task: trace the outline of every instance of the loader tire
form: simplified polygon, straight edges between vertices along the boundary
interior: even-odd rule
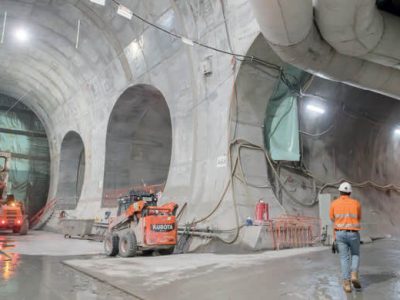
[[[104,245],[104,249],[107,256],[115,256],[118,254],[119,248],[118,249],[119,240],[118,235],[110,233],[107,233],[104,238],[104,242],[103,240]]]
[[[159,249],[158,251],[160,255],[169,255],[173,254],[174,250],[174,247],[170,247],[172,248],[163,249]]]
[[[131,257],[136,256],[137,252],[137,242],[135,234],[132,232],[127,232],[120,237],[119,246],[119,255],[122,257]]]

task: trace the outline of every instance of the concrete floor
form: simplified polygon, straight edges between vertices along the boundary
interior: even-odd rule
[[[9,234],[1,232],[0,237],[0,243],[5,240],[10,246],[9,251],[23,255],[69,256],[72,255],[94,255],[103,253],[103,247],[102,243],[91,241],[76,239],[65,239],[63,235],[49,232],[39,231],[30,231],[28,235],[24,236]]]
[[[133,299],[131,296],[106,284],[76,271],[62,264],[63,260],[74,258],[84,259],[102,252],[102,244],[97,242],[64,239],[62,235],[42,232],[31,232],[26,236],[19,236],[2,232],[0,236],[0,299],[31,300],[59,300],[104,300],[108,299],[124,300]]]
[[[325,248],[298,249],[237,255],[194,254],[148,257],[137,257],[129,259],[117,258],[106,258],[99,254],[102,248],[100,243],[76,240],[65,240],[59,235],[40,232],[35,232],[31,235],[25,236],[2,235],[0,244],[7,254],[11,256],[11,261],[7,261],[5,256],[1,255],[0,299],[170,299],[314,299],[346,299],[346,295],[342,292],[339,279],[338,257]],[[362,247],[361,279],[364,287],[362,291],[347,295],[347,299],[400,299],[400,260],[400,240],[380,240]],[[82,249],[80,257],[75,255]]]
[[[339,278],[338,256],[333,254],[327,248],[285,250],[278,252],[267,252],[255,254],[235,255],[191,254],[166,257],[147,257],[128,259],[100,259],[67,261],[66,263],[93,276],[106,281],[144,299],[247,299],[347,299],[388,299],[400,299],[400,262],[398,258],[400,254],[400,242],[392,240],[383,240],[362,246],[362,253],[361,280],[364,286],[364,290],[348,295],[344,295]]]

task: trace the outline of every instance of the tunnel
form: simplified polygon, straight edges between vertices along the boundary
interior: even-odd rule
[[[13,200],[0,202],[0,299],[71,299],[275,299],[344,299],[348,297],[375,299],[398,299],[400,256],[400,176],[397,170],[400,165],[400,77],[399,0],[201,0],[0,0],[0,150],[12,154],[8,191],[25,204],[27,217]],[[335,244],[342,249],[345,243],[336,238],[344,235],[354,237],[355,248],[359,247],[360,267],[349,266],[363,286],[360,291],[351,279],[352,296],[342,287],[349,282],[348,271],[351,249],[336,253]],[[338,212],[332,208],[345,198],[352,211]],[[351,194],[339,190],[345,181],[352,186]],[[26,236],[21,229],[28,221],[30,226]]]
[[[17,99],[0,93],[0,151],[9,153],[11,156],[9,163],[9,174],[6,192],[8,194],[14,194],[16,199],[24,202],[28,215],[32,216],[44,206],[46,202],[49,189],[50,173],[50,159],[48,139],[46,131],[41,121],[33,111]]]
[[[124,195],[131,189],[147,190],[150,186],[154,193],[162,191],[167,181],[171,156],[172,138],[171,119],[168,106],[162,94],[154,86],[141,84],[130,87],[124,91],[117,101],[113,109],[108,123],[106,145],[103,202],[104,207],[116,206],[116,198]]]
[[[285,64],[276,56],[261,34],[255,40],[247,54],[263,58],[280,66],[289,74],[292,82],[301,85],[301,92],[288,92],[289,88],[282,81],[278,73],[263,66],[242,65],[236,81],[237,89],[237,103],[233,103],[231,118],[232,126],[231,139],[258,145],[259,149],[234,147],[234,157],[238,156],[242,171],[237,173],[236,183],[237,193],[246,190],[252,199],[263,199],[268,202],[273,216],[288,215],[303,215],[319,217],[319,194],[328,194],[333,199],[339,196],[336,186],[341,182],[346,180],[352,183],[354,188],[353,195],[362,202],[364,207],[363,224],[364,232],[373,237],[380,237],[390,234],[398,235],[399,225],[397,219],[399,194],[397,173],[398,161],[395,148],[399,145],[399,122],[397,117],[400,106],[398,100],[376,93],[319,77]],[[248,204],[249,197],[238,197],[243,204],[242,209]],[[264,152],[269,156],[271,163],[265,158]],[[293,106],[288,106],[290,100]]]
[[[85,150],[83,142],[78,132],[70,131],[65,136],[61,145],[59,179],[56,200],[58,209],[67,210],[76,208],[80,197],[84,180],[85,168]]]

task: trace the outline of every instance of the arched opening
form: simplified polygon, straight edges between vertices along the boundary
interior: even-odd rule
[[[237,77],[237,104],[233,106],[231,138],[258,145],[260,149],[244,148],[239,152],[237,147],[233,150],[234,155],[240,155],[240,167],[243,171],[235,180],[237,194],[243,210],[247,208],[248,213],[258,199],[265,199],[270,205],[272,218],[284,213],[296,215],[320,216],[319,195],[324,192],[332,199],[338,196],[337,185],[345,179],[353,183],[353,197],[360,199],[363,205],[363,227],[369,236],[378,237],[388,233],[400,234],[398,216],[400,205],[397,200],[400,195],[398,168],[399,164],[396,148],[399,144],[400,130],[398,115],[400,108],[400,101],[379,94],[322,78],[297,70],[306,79],[298,81],[303,93],[293,93],[296,105],[295,122],[297,127],[295,131],[298,141],[298,159],[275,159],[271,154],[271,132],[278,132],[275,139],[283,145],[287,137],[285,130],[280,133],[278,126],[289,126],[288,110],[286,106],[275,107],[277,84],[282,79],[274,71],[259,65],[243,63]],[[281,66],[291,68],[281,62],[264,38],[259,35],[249,50],[248,55],[252,55]],[[263,150],[268,151],[272,162],[272,166],[265,161]]]
[[[59,180],[57,192],[57,205],[58,209],[75,209],[81,194],[84,179],[85,165],[85,151],[83,142],[79,134],[73,131],[69,131],[65,136],[61,145]]]
[[[14,98],[0,94],[0,151],[9,153],[11,157],[9,163],[8,180],[6,190],[7,193],[14,194],[15,198],[24,202],[28,215],[32,216],[44,206],[47,200],[49,187],[50,160],[48,138],[42,123],[32,110]]]
[[[109,121],[107,131],[103,199],[103,207],[110,207],[115,206],[117,198],[133,188],[142,188],[154,186],[155,192],[162,190],[167,180],[171,156],[172,138],[171,118],[168,106],[162,94],[153,86],[141,84],[129,88],[119,97],[112,111]]]

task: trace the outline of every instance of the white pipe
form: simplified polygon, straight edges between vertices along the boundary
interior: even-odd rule
[[[398,37],[400,29],[400,19],[390,14],[378,11],[375,4],[375,0],[318,0],[315,7],[317,24],[323,37],[334,49],[340,53],[351,56],[361,57],[366,60],[386,66],[399,68],[400,60],[400,40]]]
[[[344,1],[340,0],[318,0],[315,7],[316,19],[319,29],[322,35],[327,42],[340,53],[347,55],[356,56],[365,55],[377,46],[383,34],[383,20],[382,16],[375,7],[375,0],[348,0]]]
[[[279,17],[287,14],[283,11],[290,6],[290,12],[297,12],[296,17],[301,19],[310,18],[308,10],[312,9],[312,1],[299,0],[293,1],[280,1],[283,5],[275,5],[277,0],[250,0],[261,31],[266,38],[273,49],[280,57],[284,61],[319,76],[346,83],[361,88],[370,90],[400,99],[400,73],[398,70],[361,59],[340,54],[322,39],[311,19],[311,26],[307,35],[303,38],[304,32],[297,29],[298,22],[282,22]],[[264,17],[265,11],[268,11],[268,18]],[[308,7],[303,7],[307,3]],[[290,40],[286,37],[290,36]]]
[[[268,28],[268,30],[263,33],[266,39],[270,42],[277,45],[286,46],[292,45],[300,42],[305,39],[310,31],[313,24],[313,13],[312,0],[253,0],[252,3],[255,8],[254,11],[258,22],[261,28]]]

